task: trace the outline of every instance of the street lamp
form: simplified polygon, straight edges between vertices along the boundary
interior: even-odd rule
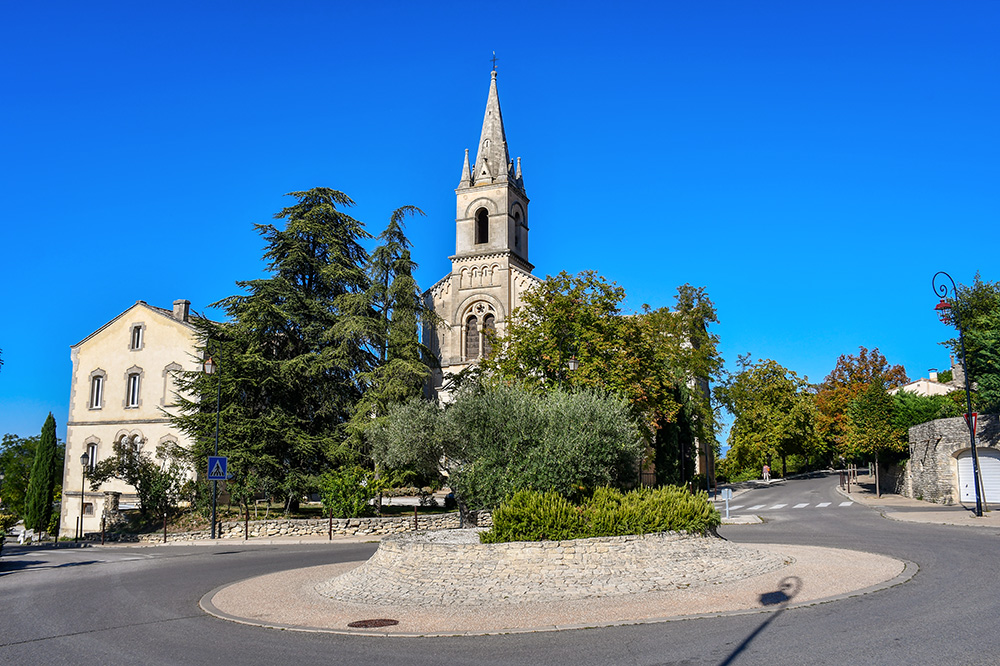
[[[568,367],[571,372],[575,372],[579,366],[579,361],[573,354],[568,361]]]
[[[81,468],[81,497],[80,520],[80,524],[78,534],[78,540],[83,538],[84,532],[84,510],[85,500],[84,502],[85,485],[87,469],[90,459],[88,454],[86,451],[80,456]]]
[[[214,455],[218,457],[219,428],[220,420],[221,384],[221,374],[217,381],[216,425],[214,443]],[[212,509],[211,540],[216,538],[217,486],[217,481],[212,480]],[[214,375],[218,369],[218,366],[210,356],[204,361],[203,370],[206,375]]]
[[[958,309],[951,306],[946,299],[949,293],[948,286],[943,280],[938,285],[938,276],[944,276],[951,284],[951,295],[957,299],[957,289],[954,281],[948,273],[941,271],[932,277],[932,287],[941,300],[935,308],[943,322],[947,323],[949,313],[954,319],[955,326],[958,330],[960,341],[960,363],[963,370],[967,408],[966,419],[970,435],[970,445],[972,454],[974,485],[976,500],[976,517],[982,517],[982,501],[979,460],[976,446],[972,410],[969,371],[967,364],[963,330]]]

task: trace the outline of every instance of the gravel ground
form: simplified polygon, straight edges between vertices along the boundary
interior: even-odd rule
[[[320,594],[316,588],[364,563],[357,562],[285,571],[242,581],[211,592],[202,599],[202,608],[216,616],[243,623],[296,630],[391,636],[454,635],[541,631],[662,621],[737,612],[758,612],[819,602],[879,590],[906,580],[916,572],[915,565],[880,555],[847,550],[787,545],[754,545],[754,549],[778,555],[791,562],[779,569],[739,580],[684,589],[585,599],[524,604],[498,603],[477,606],[413,607],[341,603]],[[393,619],[399,624],[379,629],[350,629],[347,623],[371,619]]]

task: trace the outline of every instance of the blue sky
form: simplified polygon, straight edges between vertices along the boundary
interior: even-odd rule
[[[200,311],[261,273],[261,240],[251,225],[269,222],[289,191],[329,185],[357,200],[353,213],[377,235],[395,207],[412,203],[428,214],[408,224],[424,289],[446,274],[454,247],[454,195],[465,149],[477,145],[494,51],[510,154],[521,157],[530,208],[531,258],[539,275],[594,269],[626,288],[629,308],[669,305],[678,284],[705,286],[718,308],[723,352],[731,367],[740,353],[772,359],[819,382],[842,354],[876,346],[915,378],[948,365],[947,351],[936,344],[950,335],[933,314],[932,274],[947,269],[960,284],[998,276],[1000,4],[989,2],[705,2],[639,3],[337,3],[333,2],[7,3],[0,27],[0,181],[3,254],[0,263],[0,433],[36,434],[50,410],[64,438],[71,370],[69,347],[140,299],[165,308],[185,297]]]

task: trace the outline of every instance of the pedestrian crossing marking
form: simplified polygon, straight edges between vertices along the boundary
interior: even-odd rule
[[[762,504],[760,504],[748,508],[748,510],[752,511],[753,510],[757,510],[762,508],[766,505]]]
[[[783,508],[787,506],[787,504],[776,504],[771,507],[773,509],[779,509]]]
[[[830,506],[831,502],[824,502],[816,504],[817,508],[824,508],[828,506]]]
[[[798,503],[800,504],[796,504],[793,508],[797,509],[802,508],[809,506],[809,503]]]
[[[744,507],[742,506],[744,505],[734,505],[730,507],[730,510],[736,510]]]
[[[853,504],[853,501],[847,501],[839,503],[839,506],[844,507],[849,506]]]

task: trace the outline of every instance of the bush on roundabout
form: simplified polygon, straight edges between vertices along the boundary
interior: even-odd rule
[[[598,488],[589,499],[576,506],[556,492],[519,491],[502,503],[492,514],[493,528],[480,534],[481,543],[499,543],[516,541],[563,540],[608,536],[637,535],[671,531],[703,534],[721,523],[721,517],[703,490],[693,494],[684,488],[676,486],[664,486],[656,488],[641,488],[625,493],[613,488]]]

